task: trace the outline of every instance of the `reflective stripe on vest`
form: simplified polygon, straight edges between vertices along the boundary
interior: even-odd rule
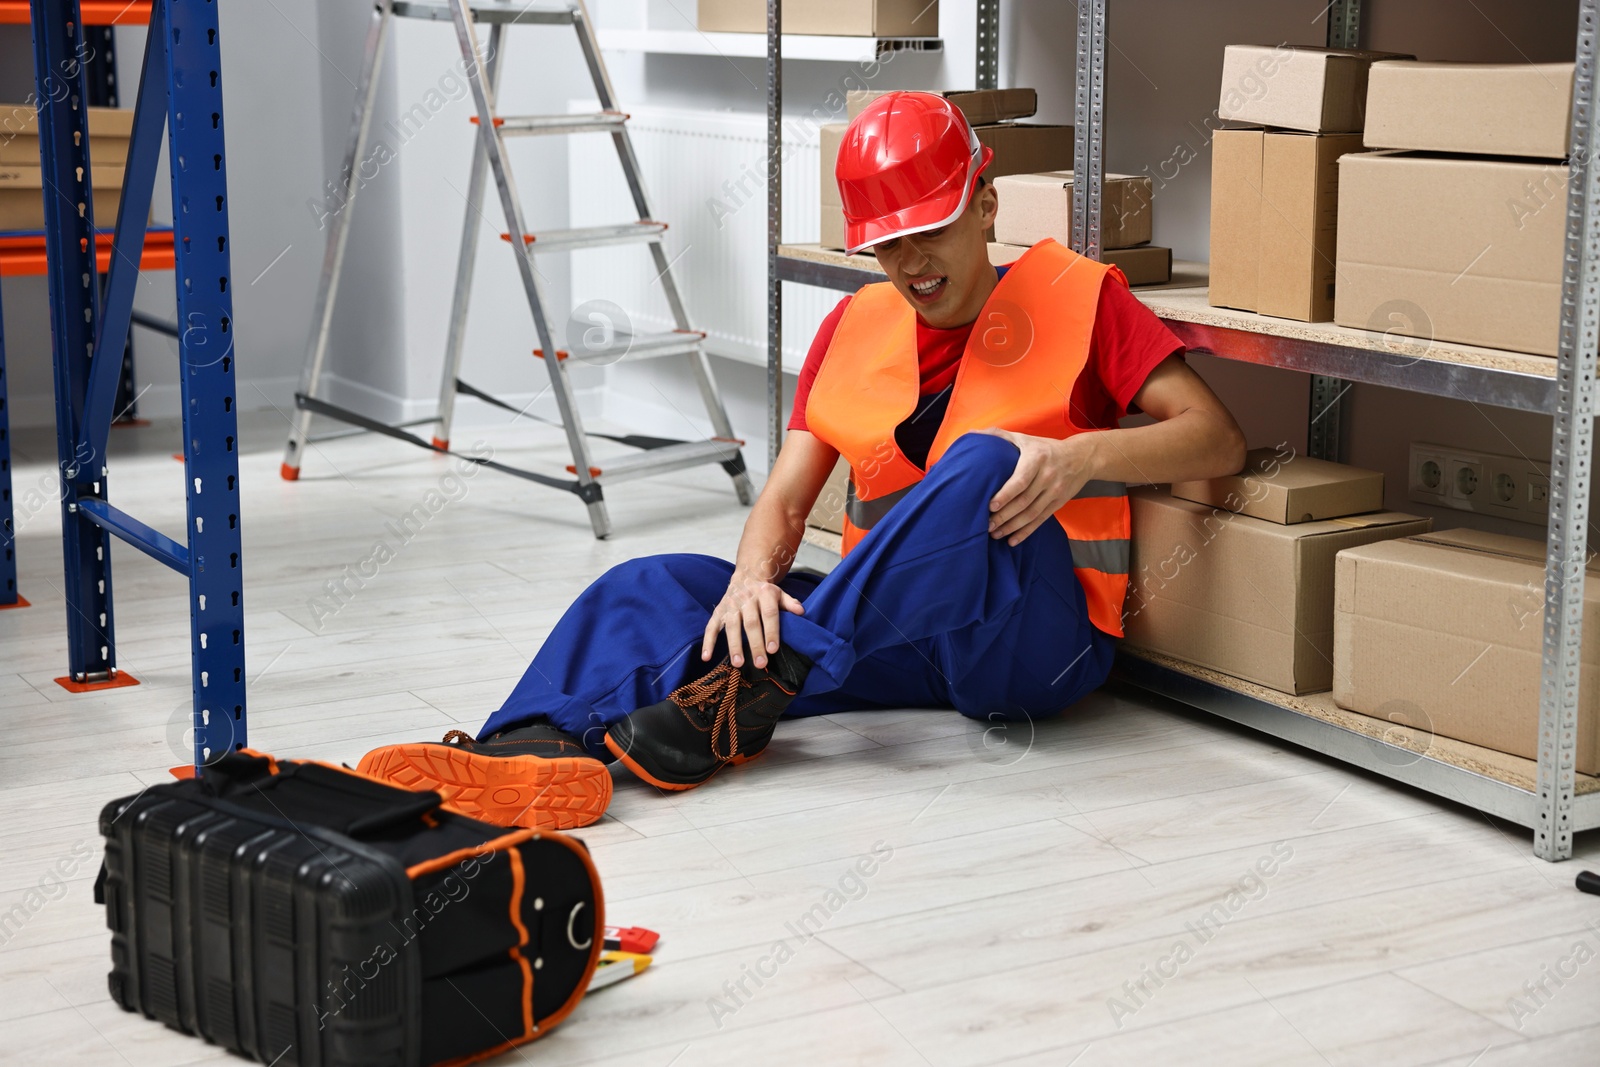
[[[992,427],[1060,440],[1089,430],[1074,423],[1069,406],[1075,383],[1087,364],[1100,291],[1108,276],[1125,285],[1119,271],[1078,255],[1048,239],[1023,254],[1000,281],[974,323],[955,378],[945,416],[927,457],[931,469],[960,435]],[[845,457],[852,470],[843,523],[842,548],[847,554],[925,475],[898,449],[894,429],[914,412],[920,394],[915,311],[889,283],[880,283],[863,287],[845,309],[812,387],[805,414],[810,431]],[[1074,571],[1085,593],[1089,616],[1095,627],[1119,637],[1128,578],[1131,520],[1125,485],[1097,479],[1054,513],[1071,544]]]

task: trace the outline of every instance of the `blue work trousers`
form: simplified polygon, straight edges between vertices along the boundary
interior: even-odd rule
[[[1049,520],[1016,548],[988,535],[989,501],[1013,472],[1020,453],[1004,438],[970,433],[957,440],[926,476],[827,577],[791,574],[780,585],[804,604],[804,615],[781,614],[781,640],[814,662],[803,689],[785,714],[799,716],[873,708],[953,708],[970,717],[1006,721],[1055,715],[1105,681],[1116,640],[1091,625],[1064,530]],[[673,554],[638,558],[612,568],[586,590],[559,621],[502,707],[485,722],[480,737],[545,719],[581,740],[597,757],[610,758],[601,741],[607,724],[665,698],[672,690],[709,669],[698,655],[707,618],[726,592],[734,564],[705,555]]]

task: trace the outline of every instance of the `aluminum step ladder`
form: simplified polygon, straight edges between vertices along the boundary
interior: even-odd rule
[[[487,171],[493,178],[508,230],[501,237],[510,244],[541,346],[533,352],[544,362],[573,459],[567,479],[520,469],[459,452],[451,455],[544,485],[569,490],[586,503],[596,538],[611,533],[602,490],[605,484],[711,463],[720,464],[732,479],[740,502],[749,505],[753,490],[704,348],[705,334],[691,327],[662,242],[667,226],[653,218],[626,123],[628,116],[619,109],[584,0],[374,0],[344,163],[341,210],[333,214],[293,424],[281,469],[285,480],[297,480],[308,442],[367,431],[381,433],[436,452],[448,452],[456,398],[462,392],[514,412],[520,410],[461,381],[460,370]],[[392,427],[318,397],[355,200],[360,189],[358,163],[364,156],[380,72],[392,19],[398,17],[453,22],[475,104],[477,128],[438,407],[435,417]],[[576,353],[556,348],[534,259],[538,254],[627,243],[647,244],[676,329],[655,334],[605,330],[600,344],[585,343]],[[575,134],[586,132],[610,133],[631,192],[638,219],[611,225],[529,233],[504,146],[508,137]],[[608,363],[670,357],[687,358],[715,435],[700,441],[589,432],[583,428],[565,363]],[[591,113],[526,117],[498,116],[495,105],[503,32],[508,25],[573,25],[601,108]],[[589,438],[612,440],[641,450],[618,459],[595,459]],[[356,428],[312,438],[311,420],[320,413]],[[437,427],[431,442],[406,430],[432,422]],[[478,26],[489,27],[487,50],[479,50]]]

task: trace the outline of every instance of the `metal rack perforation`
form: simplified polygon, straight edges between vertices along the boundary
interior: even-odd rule
[[[1356,330],[1305,330],[1293,337],[1275,321],[1239,313],[1189,318],[1171,307],[1163,314],[1161,292],[1142,296],[1191,349],[1231,360],[1299,371],[1311,375],[1311,453],[1337,459],[1341,448],[1342,398],[1350,381],[1552,415],[1552,453],[1538,749],[1532,788],[1318,718],[1243,683],[1235,685],[1201,671],[1124,652],[1119,658],[1119,676],[1138,687],[1530,828],[1536,856],[1553,861],[1571,857],[1573,831],[1600,828],[1600,792],[1589,779],[1580,794],[1576,769],[1577,713],[1597,354],[1600,349],[1600,167],[1590,161],[1600,137],[1594,82],[1600,0],[1580,0],[1572,113],[1573,128],[1559,354],[1549,373],[1531,357],[1510,354],[1498,364],[1463,346],[1418,346],[1393,359],[1376,343],[1357,343]],[[789,282],[850,292],[883,276],[844,257],[781,244],[779,174],[773,153],[769,200],[769,454],[775,457],[783,431],[782,283]],[[1100,168],[1104,133],[1104,60],[1109,0],[1084,0],[1079,5],[1076,156]],[[769,148],[778,145],[782,79],[776,33],[782,0],[768,0],[768,64]],[[1088,182],[1073,183],[1073,247],[1097,253],[1101,233]],[[1327,9],[1329,46],[1355,47],[1360,35],[1360,0],[1337,0]],[[996,70],[998,0],[979,0],[978,84]]]

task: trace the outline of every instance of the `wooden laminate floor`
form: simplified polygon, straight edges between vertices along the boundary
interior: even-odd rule
[[[950,712],[909,709],[785,723],[766,756],[689,793],[665,796],[620,772],[611,814],[584,833],[606,885],[609,919],[661,931],[656,966],[639,978],[592,995],[555,1034],[493,1063],[660,1067],[714,1064],[1057,1065],[1571,1065],[1600,1063],[1600,901],[1571,888],[1580,864],[1600,865],[1600,839],[1580,835],[1578,862],[1550,866],[1532,858],[1528,833],[1132,692],[1099,692],[1058,720],[996,736]],[[449,463],[389,441],[358,438],[319,445],[297,485],[277,479],[282,420],[250,415],[242,432],[250,744],[279,754],[353,762],[372,745],[474,727],[502,700],[570,598],[612,563],[663,550],[732,553],[743,514],[715,468],[626,484],[611,492],[614,539],[596,543],[575,500],[491,473],[452,482]],[[53,500],[53,439],[19,432],[15,473],[22,591],[36,606],[0,616],[0,917],[0,1064],[104,1067],[238,1062],[212,1047],[115,1008],[107,997],[108,936],[91,894],[100,848],[94,820],[103,803],[157,781],[183,759],[189,703],[185,586],[171,573],[123,546],[114,552],[118,657],[141,686],[74,697],[51,681],[65,669],[57,508]],[[184,524],[175,426],[116,432],[111,494],[120,507],[171,533]],[[512,428],[483,433],[507,463],[565,463],[555,431]],[[395,556],[345,598],[328,598],[326,585],[371,556],[382,541]],[[396,536],[393,520],[430,498],[445,501],[411,537]]]

